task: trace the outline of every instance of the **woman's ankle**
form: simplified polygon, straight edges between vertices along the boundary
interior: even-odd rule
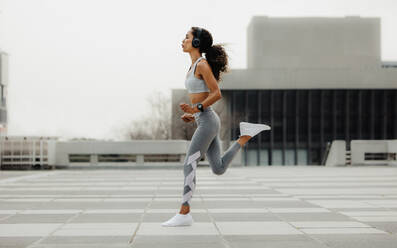
[[[182,214],[188,214],[190,211],[190,206],[182,205],[181,209],[179,213]]]
[[[182,210],[178,213],[180,214],[184,214],[184,215],[189,213],[190,211],[191,210],[183,211]]]
[[[249,140],[249,139],[253,138],[251,136],[243,135],[245,136],[240,136],[238,140],[237,141],[240,145],[242,148]]]

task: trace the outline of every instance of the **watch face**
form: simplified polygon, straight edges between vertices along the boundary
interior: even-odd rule
[[[201,111],[203,111],[203,106],[200,102],[200,104],[198,104],[198,109]]]

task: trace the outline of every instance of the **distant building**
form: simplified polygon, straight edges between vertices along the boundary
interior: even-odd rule
[[[7,95],[8,81],[8,55],[0,50],[0,135],[2,136],[7,135],[8,122],[7,113]]]
[[[381,62],[380,29],[380,18],[364,18],[353,16],[341,18],[271,18],[264,16],[255,16],[249,22],[247,34],[247,69],[234,69],[223,77],[223,81],[219,84],[223,96],[222,100],[216,103],[215,109],[223,111],[221,138],[228,141],[237,139],[239,135],[239,121],[269,124],[273,130],[263,132],[249,141],[243,150],[242,161],[243,165],[295,165],[299,164],[318,165],[323,164],[327,148],[327,143],[336,140],[345,140],[349,151],[351,139],[397,139],[397,62]],[[182,98],[188,103],[187,90],[173,89],[173,118],[178,118],[181,113],[178,104]],[[180,132],[177,122],[173,121],[172,139],[181,139]]]

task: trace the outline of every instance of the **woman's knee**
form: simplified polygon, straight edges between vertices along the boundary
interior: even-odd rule
[[[221,175],[225,173],[225,169],[223,168],[215,167],[211,167],[214,174],[219,175]]]

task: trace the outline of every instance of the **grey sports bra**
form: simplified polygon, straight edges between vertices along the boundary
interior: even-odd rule
[[[193,65],[193,69],[188,74],[185,81],[185,87],[188,91],[190,93],[196,93],[205,92],[209,92],[209,90],[204,80],[196,78],[194,75],[197,64],[203,57],[199,57]]]

